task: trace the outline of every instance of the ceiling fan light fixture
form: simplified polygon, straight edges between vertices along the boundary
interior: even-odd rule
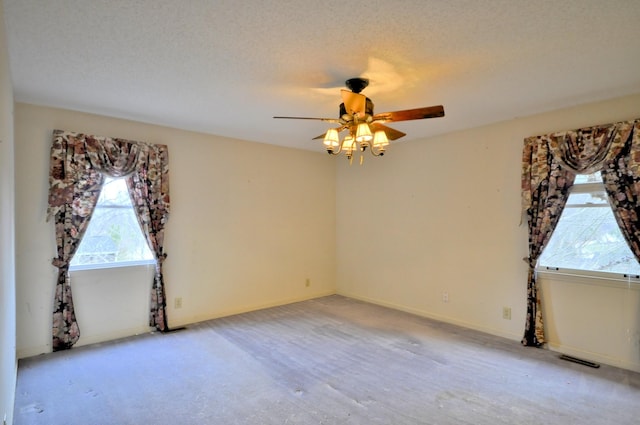
[[[355,141],[352,135],[347,135],[349,136],[346,136],[342,143],[342,149],[347,157],[350,157],[355,149]]]
[[[382,149],[390,144],[389,143],[387,136],[385,132],[381,130],[379,130],[374,133],[373,142],[373,146]]]
[[[377,130],[374,134],[374,138],[372,143],[371,152],[374,156],[383,156],[385,152],[386,147],[389,143],[388,138],[386,134],[383,130]]]
[[[357,125],[356,135],[355,140],[359,143],[368,142],[372,140],[373,136],[370,129],[368,124],[366,123],[361,123]]]
[[[327,130],[325,134],[317,136],[313,140],[323,139],[323,143],[327,152],[331,155],[338,155],[344,151],[351,165],[354,151],[358,150],[362,153],[368,149],[373,156],[383,156],[390,140],[395,141],[407,134],[387,126],[382,123],[442,117],[445,115],[443,106],[439,105],[374,114],[374,105],[371,99],[360,93],[369,84],[369,80],[365,78],[353,78],[346,81],[346,85],[350,90],[341,90],[341,96],[343,101],[339,106],[339,118],[321,118],[286,116],[274,116],[274,118],[289,119],[316,120],[339,125],[339,127]],[[338,133],[346,129],[348,134],[341,143]],[[361,153],[360,158],[360,165],[364,161]],[[371,134],[373,128],[375,135]]]
[[[336,129],[332,128],[328,130],[327,129],[323,142],[326,147],[327,151],[331,152],[330,153],[334,151],[334,149],[340,146],[340,143],[338,133]]]

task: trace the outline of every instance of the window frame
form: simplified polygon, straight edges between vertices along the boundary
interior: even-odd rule
[[[156,265],[156,261],[155,257],[150,259],[128,260],[98,263],[82,264],[69,264],[69,271],[79,271],[99,269],[121,268],[128,267]],[[116,209],[131,210],[135,217],[136,213],[131,200],[128,196],[129,204],[128,206],[115,204],[99,205],[100,197],[99,197],[93,212],[94,214],[96,209]],[[145,236],[138,225],[138,231],[140,232],[140,236],[152,257],[154,257],[153,252],[149,246]],[[121,180],[125,179],[122,177],[117,178],[106,176],[104,177],[103,187],[111,181]],[[87,236],[88,228],[84,235],[83,240]],[[77,250],[73,257],[78,254]],[[84,241],[80,241],[81,246]],[[88,225],[91,226],[91,221]]]
[[[640,283],[640,274],[611,271],[603,271],[550,266],[540,264],[541,255],[535,268],[536,273],[563,276],[569,278],[594,279],[615,282],[635,283],[636,284]],[[576,183],[571,187],[569,196],[576,194],[586,194],[590,193],[603,192],[607,195],[603,180],[601,180],[597,182],[592,182]],[[608,196],[605,197],[606,203],[602,204],[598,203],[581,203],[566,204],[564,208],[612,208]]]
[[[79,265],[74,265],[69,267],[69,271],[78,271],[100,269],[119,268],[139,266],[156,265],[156,259],[150,259],[148,260],[122,261],[118,262],[103,263],[99,263]]]

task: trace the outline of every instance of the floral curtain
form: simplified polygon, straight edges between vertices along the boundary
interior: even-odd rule
[[[522,173],[522,191],[523,213],[526,214],[529,232],[529,255],[527,261],[529,266],[527,288],[527,315],[522,343],[526,345],[539,346],[545,342],[540,298],[537,286],[535,269],[539,256],[551,237],[565,205],[576,174],[586,174],[603,170],[603,175],[608,174],[610,198],[620,198],[620,191],[625,190],[629,182],[620,176],[634,172],[633,182],[640,180],[639,168],[635,162],[624,168],[630,162],[621,158],[634,158],[640,156],[640,146],[634,146],[630,137],[633,128],[638,126],[639,120],[634,122],[623,122],[586,128],[527,138],[524,142]],[[616,203],[612,201],[615,216],[632,217],[631,210],[635,211],[633,204],[640,187],[637,183],[636,195],[626,198],[627,212],[618,208]],[[630,233],[640,237],[637,217],[626,221],[632,229]],[[618,219],[619,223],[624,219]]]
[[[138,221],[156,260],[156,270],[151,292],[150,325],[162,331],[168,330],[167,320],[165,312],[166,304],[162,268],[166,255],[164,251],[164,229],[169,213],[169,182],[167,149],[153,149],[144,152],[147,156],[146,160],[142,162],[136,173],[132,174],[126,181]]]
[[[69,276],[69,266],[89,223],[103,184],[104,174],[115,177],[128,176],[131,198],[145,200],[149,203],[146,215],[136,208],[139,221],[149,241],[151,233],[156,244],[151,251],[162,254],[157,263],[151,299],[151,325],[160,330],[167,330],[164,296],[158,297],[158,293],[164,293],[162,273],[162,263],[165,257],[162,245],[164,224],[168,220],[169,204],[168,153],[166,145],[156,145],[55,130],[53,134],[50,165],[48,219],[54,217],[57,248],[57,256],[51,263],[59,269],[54,299],[53,324],[53,351],[70,348],[78,340],[80,333],[75,316]],[[142,225],[152,220],[148,217],[155,217],[155,226]]]
[[[620,130],[621,138],[626,138],[626,142],[620,154],[602,170],[603,181],[613,210],[614,215],[623,235],[635,257],[640,261],[640,119],[632,123],[626,123]]]
[[[69,275],[69,264],[79,245],[89,223],[90,218],[99,196],[103,183],[103,174],[90,170],[86,171],[81,169],[76,161],[70,161],[62,165],[67,153],[73,156],[73,146],[68,153],[67,146],[62,147],[57,153],[52,150],[50,179],[56,179],[63,174],[76,174],[81,176],[73,187],[62,189],[57,193],[49,193],[50,210],[55,208],[55,228],[57,251],[57,258],[53,259],[52,264],[58,268],[58,274],[54,297],[53,318],[53,337],[52,346],[54,351],[70,348],[81,337],[75,315]],[[62,200],[69,195],[71,201],[66,203]]]
[[[531,184],[533,180],[540,179],[539,184],[535,185],[533,190],[528,192],[530,202],[526,210],[529,227],[529,255],[527,259],[529,265],[527,287],[527,315],[525,325],[525,335],[522,344],[538,346],[544,342],[544,329],[537,287],[535,268],[539,257],[550,239],[563,210],[569,195],[569,190],[572,186],[575,176],[571,173],[561,168],[558,162],[554,160],[548,149],[548,145],[540,140],[540,143],[530,142],[531,150],[525,149],[525,155],[531,154],[530,158],[537,158],[535,172],[531,174],[532,178],[523,180],[523,184]]]

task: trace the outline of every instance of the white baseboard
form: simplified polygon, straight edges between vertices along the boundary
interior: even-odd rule
[[[302,297],[297,297],[282,299],[266,303],[248,305],[219,312],[213,315],[199,315],[170,324],[170,328],[177,328],[213,319],[284,305],[337,294],[343,296],[413,314],[435,320],[471,329],[516,341],[520,341],[523,335],[510,333],[445,316],[414,308],[369,297],[365,297],[341,291],[325,291]],[[640,363],[634,363],[588,351],[575,347],[568,346],[549,341],[546,346],[549,350],[587,360],[633,371],[640,372]],[[147,333],[153,330],[148,327],[136,327],[111,333],[81,337],[76,346],[82,346]],[[17,351],[17,358],[21,359],[47,353],[52,351],[50,343],[42,346],[23,348]]]
[[[342,291],[338,291],[338,294],[343,296],[378,305],[413,314],[442,322],[451,324],[471,329],[516,341],[520,341],[522,338],[522,334],[515,334],[503,331],[498,329],[482,326],[475,323],[463,321],[458,319],[433,313],[422,309],[418,309],[373,298],[357,295]]]
[[[266,303],[247,305],[241,307],[223,311],[212,315],[199,315],[173,322],[169,316],[169,328],[177,328],[204,321],[267,308],[294,303],[336,294],[335,290],[319,292],[301,297],[286,298]],[[112,333],[99,334],[87,336],[82,335],[75,346],[78,347],[137,335],[151,332],[153,329],[149,327],[144,326],[132,328],[122,329]],[[17,350],[16,354],[18,359],[22,359],[52,352],[51,341],[44,345],[22,348]]]
[[[44,345],[31,347],[27,347],[21,348],[16,350],[16,355],[17,359],[23,359],[36,356],[43,354],[52,352],[51,344]]]
[[[87,336],[81,336],[77,343],[73,346],[78,347],[88,345],[115,340],[132,336],[144,334],[151,332],[153,328],[146,326],[141,326],[133,328],[120,329],[115,332],[112,332]]]
[[[79,347],[92,344],[110,341],[122,338],[148,333],[153,329],[145,325],[131,328],[119,329],[117,331],[99,334],[89,335],[85,335],[81,334],[80,338],[74,347]],[[17,350],[17,358],[22,359],[39,355],[52,352],[52,346],[50,341],[49,343],[44,345],[24,348]]]
[[[592,362],[605,364],[611,366],[633,371],[640,372],[640,363],[634,363],[592,352],[575,347],[568,346],[552,342],[547,342],[546,346],[551,351],[557,352],[581,359],[587,360]]]
[[[170,317],[170,328],[176,328],[219,318],[255,311],[308,300],[337,294],[334,290],[328,291],[318,292],[300,297],[285,298],[266,303],[252,304],[242,306],[227,310],[219,311],[214,314],[208,315],[198,315],[192,316],[186,319],[184,318],[172,323]]]
[[[338,291],[339,295],[402,311],[443,322],[452,324],[517,341],[522,340],[522,334],[517,334],[507,333],[502,331],[449,317],[431,313],[423,310],[408,307],[376,299]],[[588,351],[575,347],[568,346],[552,342],[547,342],[545,346],[549,350],[594,362],[637,372],[640,372],[640,363],[634,363]]]

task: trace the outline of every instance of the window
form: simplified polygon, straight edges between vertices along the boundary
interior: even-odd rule
[[[564,269],[614,273],[628,275],[640,275],[640,265],[629,248],[619,228],[612,212],[600,173],[586,175],[577,175],[565,208],[548,245],[544,250],[539,260],[539,267],[553,270]]]
[[[128,192],[124,177],[117,179],[105,177],[105,182],[86,232],[70,265],[72,269],[84,269],[153,263],[154,259],[138,223]]]

